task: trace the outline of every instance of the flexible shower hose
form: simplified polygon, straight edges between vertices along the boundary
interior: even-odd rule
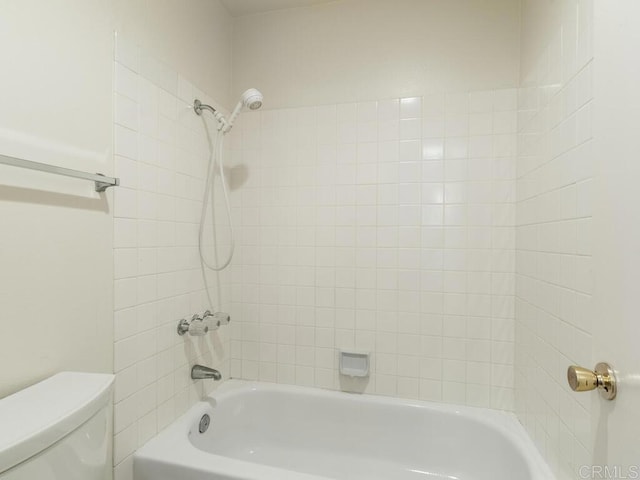
[[[198,244],[202,275],[208,300],[211,307],[214,305],[211,298],[205,267],[216,272],[221,271],[227,267],[232,260],[235,249],[235,234],[231,215],[231,211],[227,185],[224,173],[223,162],[224,132],[218,130],[215,138],[215,142],[211,146],[204,192],[203,196],[202,207],[199,229]],[[207,260],[205,253],[203,244],[205,223],[209,204],[211,204],[211,216],[213,236],[215,241],[214,186],[215,178],[214,165],[217,161],[219,168],[219,172],[229,225],[230,230],[231,244],[228,258],[221,265],[217,265]],[[217,251],[214,246],[215,255],[217,260]]]

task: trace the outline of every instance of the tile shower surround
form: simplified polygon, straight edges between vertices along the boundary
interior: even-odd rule
[[[202,121],[189,106],[196,96],[209,104],[213,101],[170,68],[118,37],[116,50],[114,98],[115,106],[115,174],[121,178],[121,187],[114,191],[114,272],[115,276],[114,351],[115,390],[114,441],[115,479],[132,479],[132,453],[201,398],[205,389],[215,388],[215,382],[194,382],[189,377],[190,366],[199,363],[219,369],[227,378],[229,344],[227,327],[203,337],[179,337],[176,332],[178,319],[202,312],[209,308],[203,288],[197,243],[204,179],[209,150]],[[209,276],[216,307],[228,310],[223,300],[231,297],[224,287],[227,273]],[[221,227],[222,248],[228,245],[227,232]]]
[[[232,377],[334,388],[351,388],[379,394],[513,409],[513,382],[516,108],[516,89],[419,97],[306,108],[245,112],[227,140],[232,207],[238,245],[232,267],[211,281],[234,320],[207,340],[185,340],[175,335],[175,320],[206,309],[197,253],[197,232],[208,150],[203,124],[188,107],[194,96],[213,102],[161,63],[119,40],[115,70],[115,138],[116,172],[123,180],[114,200],[115,336],[116,401],[114,458],[116,478],[131,478],[131,454],[203,395],[202,384],[188,380],[188,366],[197,361],[220,368]],[[366,384],[342,383],[336,371],[339,348],[365,350],[372,353],[372,377]],[[218,198],[216,218],[225,218]]]
[[[564,0],[553,6],[563,13],[560,21],[552,28],[546,24],[537,25],[538,30],[530,30],[535,42],[543,46],[537,58],[523,66],[524,77],[519,99],[519,145],[517,191],[517,219],[516,360],[515,365],[516,413],[560,480],[580,479],[580,466],[592,464],[591,396],[577,395],[569,389],[565,375],[568,365],[596,365],[592,356],[592,298],[593,282],[591,241],[594,156],[592,127],[593,75],[593,4],[591,0]]]
[[[231,135],[231,173],[233,213],[238,236],[238,250],[231,269],[233,316],[231,344],[231,376],[335,389],[343,387],[379,394],[508,409],[513,409],[516,130],[517,120],[517,90],[506,89],[277,110],[265,109],[243,115]],[[338,349],[355,349],[372,353],[371,379],[367,383],[346,381],[337,375]]]

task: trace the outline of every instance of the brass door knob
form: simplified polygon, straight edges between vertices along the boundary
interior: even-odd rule
[[[578,392],[588,391],[596,389],[598,385],[597,375],[592,370],[577,366],[570,366],[567,373],[568,382],[572,390]]]
[[[594,371],[578,366],[569,366],[567,373],[567,380],[572,390],[578,392],[588,391],[598,389],[602,397],[608,400],[613,400],[617,392],[617,384],[615,374],[611,366],[606,363],[598,363]]]

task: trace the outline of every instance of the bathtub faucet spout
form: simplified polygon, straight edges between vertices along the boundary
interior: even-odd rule
[[[195,380],[204,379],[212,379],[217,381],[221,380],[222,376],[220,372],[214,369],[205,366],[199,365],[194,365],[191,371],[191,378]]]

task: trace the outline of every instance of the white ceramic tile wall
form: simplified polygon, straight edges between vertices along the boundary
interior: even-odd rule
[[[114,196],[114,307],[114,370],[117,377],[115,390],[114,445],[115,479],[131,479],[131,454],[196,401],[216,384],[192,381],[189,374],[191,365],[199,363],[219,369],[228,377],[228,330],[224,328],[200,338],[178,337],[176,327],[179,319],[208,309],[199,262],[197,240],[208,148],[203,120],[195,115],[191,106],[195,96],[210,104],[210,99],[170,68],[119,38],[116,47],[114,104],[115,120],[115,169],[122,182]],[[224,288],[225,274],[209,276],[214,302],[230,298],[230,292]],[[224,302],[215,306],[224,310]]]
[[[236,320],[232,329],[231,376],[336,389],[345,388],[379,394],[509,409],[513,403],[515,219],[516,89],[384,100],[293,109],[266,110],[244,115],[233,135],[234,172],[243,185],[233,194],[234,216],[238,227],[240,247],[233,269],[233,309]],[[339,348],[365,350],[373,354],[372,374],[369,383],[348,382],[336,372]]]
[[[561,480],[579,478],[579,465],[589,465],[591,446],[590,396],[577,395],[568,389],[565,369],[572,364],[592,366],[591,301],[593,279],[591,249],[591,206],[593,166],[591,119],[592,101],[592,0],[563,0],[552,7],[559,9],[540,23],[540,16],[526,15],[528,5],[535,10],[541,6],[535,1],[525,2],[524,31],[531,33],[523,39],[525,49],[532,49],[531,44],[541,45],[537,57],[533,56],[523,64],[523,86],[519,99],[519,148],[517,194],[516,369],[516,412]]]

